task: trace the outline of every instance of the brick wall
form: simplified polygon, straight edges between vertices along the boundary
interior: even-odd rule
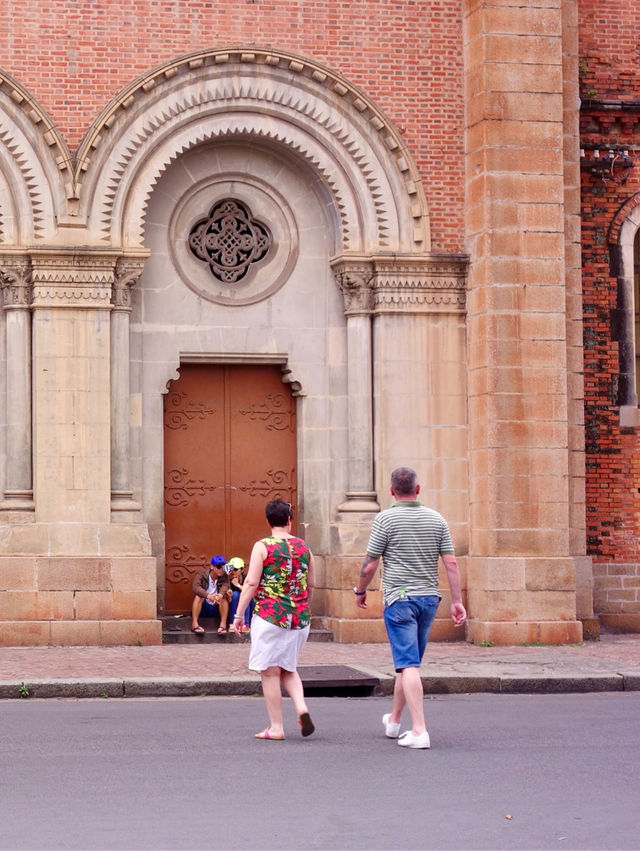
[[[636,164],[624,183],[622,170],[614,181],[582,166],[582,241],[583,275],[587,547],[594,560],[594,608],[605,624],[629,628],[630,621],[640,624],[640,539],[638,534],[640,466],[639,430],[621,426],[618,402],[619,346],[612,328],[618,284],[615,266],[612,267],[611,226],[621,207],[640,190],[640,66],[638,50],[640,43],[640,3],[636,0],[610,0],[606,3],[580,2],[581,144],[588,162],[595,151],[629,150]]]
[[[419,0],[308,0],[180,0],[23,0],[19,3],[0,0],[0,67],[29,89],[58,125],[71,150],[75,150],[97,115],[123,87],[155,66],[188,52],[232,44],[270,46],[297,53],[326,64],[365,90],[397,126],[407,142],[421,172],[430,209],[433,250],[460,251],[463,247],[463,177],[461,4],[456,0],[423,3]]]
[[[580,73],[583,86],[583,97],[614,98],[631,96],[640,90],[640,67],[638,49],[640,42],[640,0],[579,0],[580,54]]]

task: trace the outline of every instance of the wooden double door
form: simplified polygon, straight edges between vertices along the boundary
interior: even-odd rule
[[[180,369],[180,378],[172,382],[164,401],[164,511],[165,533],[165,612],[182,613],[191,608],[193,574],[216,554],[242,557],[248,565],[252,543],[269,533],[264,512],[267,501],[279,498],[292,503],[295,510],[297,499],[295,401],[288,386],[282,383],[280,367],[261,365],[249,366],[185,364]]]

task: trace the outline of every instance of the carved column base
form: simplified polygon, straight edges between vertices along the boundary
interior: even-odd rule
[[[380,506],[377,500],[377,496],[375,491],[351,491],[346,493],[346,501],[342,503],[338,506],[338,512],[355,512],[376,513],[380,511]]]
[[[5,499],[0,502],[0,511],[18,511],[35,512],[35,506],[32,490],[5,490],[4,495]]]
[[[111,491],[111,512],[141,512],[141,505],[133,499],[133,492],[128,490]]]

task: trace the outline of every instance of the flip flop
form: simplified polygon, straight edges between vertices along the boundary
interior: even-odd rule
[[[299,717],[298,721],[300,725],[301,729],[301,735],[304,737],[310,736],[314,732],[315,728],[310,715],[308,712],[303,712]]]
[[[197,634],[202,634],[206,631],[201,626],[197,626],[199,627],[191,628],[191,632]]]
[[[226,634],[227,632],[227,630],[225,628],[219,627],[217,631],[217,632],[219,635]]]
[[[267,727],[262,731],[258,733],[254,734],[254,737],[258,739],[265,739],[274,740],[278,741],[285,740],[285,736],[274,736],[270,734],[270,727]]]

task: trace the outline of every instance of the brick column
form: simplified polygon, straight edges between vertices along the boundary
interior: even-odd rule
[[[470,0],[465,3],[464,36],[466,103],[466,237],[471,256],[468,301],[470,464],[470,551],[467,567],[470,640],[500,643],[580,641],[583,627],[576,619],[576,567],[570,532],[569,450],[565,268],[565,222],[563,160],[563,2],[489,4]]]

